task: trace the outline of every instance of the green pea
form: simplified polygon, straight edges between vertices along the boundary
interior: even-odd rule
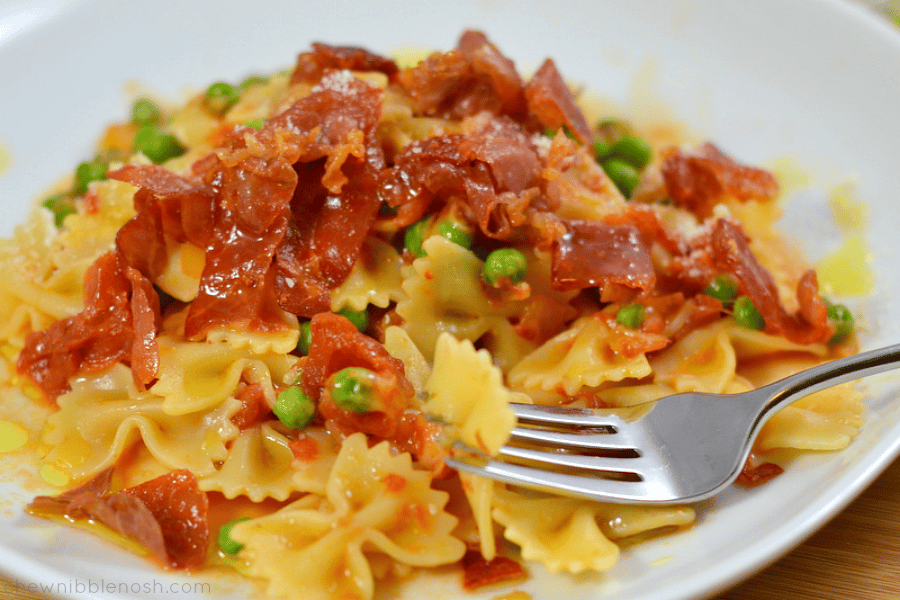
[[[748,296],[740,296],[734,301],[733,314],[736,322],[743,327],[754,330],[762,330],[765,326],[765,320]]]
[[[300,333],[297,346],[298,351],[303,355],[308,355],[311,345],[312,340],[311,329],[311,325],[309,321],[307,321],[300,324]]]
[[[602,161],[601,165],[606,173],[619,190],[626,198],[631,196],[638,182],[639,176],[637,169],[628,162],[620,158],[612,157]]]
[[[109,166],[106,162],[96,159],[95,160],[81,163],[76,169],[75,176],[74,192],[79,195],[85,193],[88,188],[88,184],[94,181],[101,181],[107,179],[107,173]]]
[[[601,139],[596,139],[593,144],[593,151],[595,159],[599,162],[603,161],[606,158],[610,155],[611,151],[610,145],[605,141]]]
[[[332,377],[328,392],[335,405],[344,410],[355,412],[360,414],[370,412],[377,403],[377,393],[374,387],[374,373],[368,369],[360,367],[348,367],[339,371]]]
[[[219,547],[224,554],[233,556],[238,554],[245,546],[238,542],[231,537],[231,532],[235,525],[252,519],[249,517],[242,517],[231,521],[223,525],[219,528],[218,539]]]
[[[211,111],[217,114],[224,114],[239,101],[241,94],[241,90],[237,87],[225,82],[216,82],[209,86],[204,93],[204,97],[206,105]]]
[[[609,142],[613,142],[631,133],[631,126],[627,121],[619,119],[606,119],[598,122],[596,129],[601,136]]]
[[[245,126],[258,130],[262,129],[265,123],[265,118],[258,118],[249,121],[245,123]]]
[[[369,327],[369,318],[367,310],[357,311],[349,307],[345,307],[336,313],[343,316],[349,320],[359,331],[364,332]]]
[[[514,248],[502,248],[493,251],[488,255],[483,268],[483,273],[485,281],[492,286],[498,286],[507,277],[514,285],[524,280],[527,274],[527,260],[523,253]]]
[[[146,98],[140,98],[133,103],[131,115],[131,122],[138,125],[154,125],[159,123],[161,119],[162,113],[161,109],[153,102]]]
[[[427,217],[407,227],[404,236],[404,247],[413,256],[417,258],[424,257],[426,254],[422,246],[427,231],[431,221],[430,217]]]
[[[734,301],[738,294],[738,283],[729,275],[720,275],[713,280],[704,290],[706,294],[721,301],[726,306],[731,305]]]
[[[66,217],[77,212],[72,199],[68,193],[62,192],[49,197],[43,201],[42,206],[53,212],[54,222],[57,228],[61,228]]]
[[[855,330],[855,320],[849,309],[844,304],[833,304],[827,301],[828,313],[828,318],[835,329],[833,334],[828,343],[831,345],[837,344],[845,340]]]
[[[135,150],[141,152],[155,164],[160,164],[170,159],[184,154],[185,149],[175,136],[155,126],[144,126],[136,133],[134,143]]]
[[[466,249],[470,248],[472,243],[472,237],[461,225],[449,220],[444,220],[439,223],[436,230],[437,234]]]
[[[640,327],[644,321],[645,317],[645,307],[637,303],[627,305],[623,306],[617,311],[616,322],[621,325],[630,329],[636,329]]]
[[[612,154],[621,158],[637,169],[642,169],[648,165],[652,157],[652,149],[650,145],[642,139],[633,135],[626,135],[620,139],[612,146],[611,151]]]
[[[310,424],[315,416],[316,408],[314,401],[304,393],[300,386],[294,385],[283,390],[279,393],[274,406],[273,411],[277,418],[286,426],[292,429],[304,429]]]

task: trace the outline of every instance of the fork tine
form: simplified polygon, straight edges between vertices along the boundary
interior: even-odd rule
[[[619,430],[627,423],[621,418],[615,414],[603,415],[589,409],[585,409],[547,405],[534,405],[514,403],[509,403],[510,407],[516,415],[519,422],[540,425],[570,426],[580,428],[606,428],[614,430]]]
[[[546,445],[555,447],[588,449],[600,451],[626,451],[633,450],[637,447],[634,440],[628,435],[623,432],[611,433],[596,433],[573,431],[568,432],[539,429],[524,427],[515,427],[511,433],[511,441]]]
[[[539,489],[555,494],[564,494],[582,498],[586,497],[601,501],[620,502],[655,500],[659,496],[646,481],[627,481],[575,475],[563,474],[500,461],[479,458],[468,455],[464,458],[475,461],[474,465],[460,456],[444,459],[451,468],[487,477],[515,485]]]
[[[521,448],[509,446],[505,446],[500,449],[500,454],[505,457],[545,464],[590,471],[613,473],[625,473],[645,477],[652,466],[640,457],[621,458],[617,457],[576,455],[565,453],[543,451],[530,448]]]

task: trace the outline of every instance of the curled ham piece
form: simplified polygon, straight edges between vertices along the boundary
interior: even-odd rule
[[[397,65],[391,60],[362,48],[349,46],[334,46],[321,43],[313,43],[311,51],[300,54],[296,65],[291,77],[291,83],[306,83],[313,84],[319,82],[327,70],[379,71],[390,77],[394,76],[398,71]]]
[[[552,59],[547,59],[525,86],[525,94],[529,112],[536,116],[542,126],[555,130],[561,127],[567,127],[582,143],[589,144],[593,139],[593,134],[571,91],[566,84]]]
[[[178,569],[190,569],[200,567],[205,561],[209,538],[209,527],[207,517],[209,504],[206,494],[200,490],[195,477],[188,470],[177,470],[115,493],[109,493],[112,473],[111,467],[79,487],[55,497],[41,496],[35,498],[28,506],[37,516],[62,515],[71,518],[89,518],[100,522],[117,532],[143,545],[154,560],[167,567]]]
[[[288,205],[290,217],[284,239],[275,256],[275,293],[281,307],[294,314],[308,317],[330,309],[330,292],[347,278],[360,253],[363,242],[377,215],[380,203],[377,191],[379,173],[384,166],[384,158],[375,133],[381,112],[382,92],[355,79],[333,73],[322,81],[321,88],[308,102],[301,101],[275,120],[276,125],[283,121],[288,128],[318,133],[321,147],[302,156],[294,168],[297,181]]]
[[[414,389],[406,377],[402,361],[391,357],[382,344],[358,331],[346,317],[330,313],[320,313],[311,320],[311,343],[308,357],[304,365],[301,384],[305,393],[318,401],[318,409],[321,415],[345,433],[360,431],[383,438],[390,438],[395,435],[403,413],[414,393]],[[347,367],[363,367],[374,372],[380,388],[384,390],[381,410],[361,413],[344,410],[335,405],[323,390],[329,376]]]
[[[613,225],[592,221],[571,220],[566,222],[567,232],[559,238],[554,246],[551,266],[553,287],[560,291],[597,287],[603,292],[619,286],[633,290],[648,291],[655,286],[656,276],[649,250],[638,228],[631,224]]]
[[[741,201],[774,199],[779,194],[779,186],[773,175],[766,170],[738,163],[708,141],[692,152],[674,151],[667,156],[660,167],[668,195],[676,204],[687,208],[703,219],[712,215],[714,206],[727,197]]]
[[[495,115],[506,114],[518,117],[524,116],[525,104],[522,81],[513,62],[502,54],[480,31],[466,31],[460,39],[457,48],[446,53],[435,53],[414,67],[400,71],[397,77],[398,81],[414,100],[420,112],[427,115],[455,118],[463,118],[486,111]]]
[[[109,178],[129,183],[140,188],[135,194],[134,203],[137,214],[119,230],[116,240],[117,247],[128,263],[153,281],[164,271],[167,261],[167,238],[179,243],[189,242],[204,250],[212,239],[215,215],[215,189],[201,181],[175,174],[161,166],[131,164],[108,173]]]
[[[149,281],[140,272],[126,264],[120,254],[111,252],[101,256],[87,271],[84,285],[85,309],[76,315],[56,322],[45,330],[31,333],[27,336],[17,364],[18,372],[28,377],[50,398],[54,399],[69,389],[68,380],[77,374],[102,372],[118,362],[124,362],[130,365],[136,385],[141,389],[155,379],[159,364],[159,355],[155,337],[161,322],[158,296]]]
[[[540,202],[540,176],[542,164],[534,146],[518,125],[505,117],[488,121],[470,135],[446,134],[410,144],[395,159],[395,165],[381,173],[379,194],[390,205],[397,208],[397,225],[406,226],[421,218],[434,204],[454,197],[463,199],[471,208],[479,228],[486,236],[498,239],[508,239],[513,233],[515,228],[525,223],[529,209]]]
[[[809,269],[798,282],[797,297],[800,306],[798,314],[789,314],[780,301],[776,284],[772,276],[758,261],[750,249],[749,241],[740,226],[727,219],[719,219],[714,224],[709,237],[712,259],[722,272],[731,273],[739,283],[741,292],[750,298],[765,320],[765,331],[784,337],[796,343],[805,344],[827,342],[832,333],[827,316],[827,307],[819,294],[815,272]]]

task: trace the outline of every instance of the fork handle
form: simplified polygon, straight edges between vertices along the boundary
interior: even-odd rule
[[[764,412],[773,413],[783,406],[808,395],[839,384],[900,368],[900,343],[872,350],[822,364],[787,377],[763,387],[759,391],[766,390],[771,396],[764,408]]]

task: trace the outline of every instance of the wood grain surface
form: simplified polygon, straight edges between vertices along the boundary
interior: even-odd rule
[[[802,545],[767,569],[715,598],[717,600],[900,600],[900,459],[891,465],[857,500]],[[0,600],[57,600],[29,592],[0,577]]]

